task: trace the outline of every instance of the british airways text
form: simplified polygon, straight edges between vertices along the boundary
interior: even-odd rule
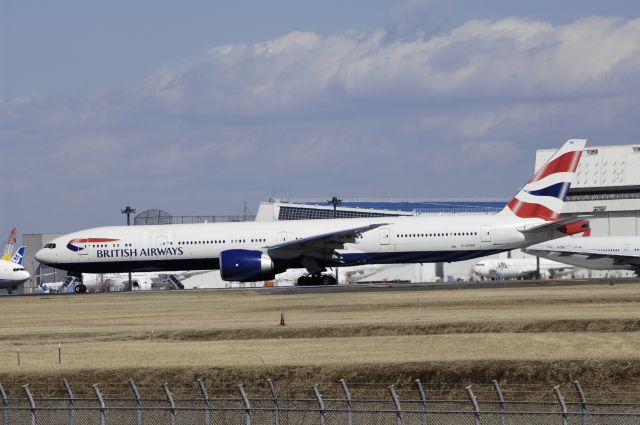
[[[164,248],[147,248],[139,249],[130,248],[120,249],[104,249],[96,251],[97,258],[117,258],[140,257],[163,256],[169,255],[174,256],[180,256],[184,255],[182,247],[168,247]]]

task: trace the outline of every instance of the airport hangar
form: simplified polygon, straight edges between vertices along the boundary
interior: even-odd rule
[[[565,214],[591,214],[592,236],[640,236],[640,145],[620,145],[616,146],[590,147],[584,152],[576,174],[576,180],[569,193],[565,207]],[[507,203],[506,199],[433,199],[429,200],[367,199],[345,199],[334,208],[324,199],[299,199],[291,201],[272,199],[261,203],[255,216],[173,216],[161,210],[147,210],[135,217],[133,225],[216,222],[256,220],[262,221],[396,216],[400,215],[493,213],[499,211]],[[472,265],[476,263],[475,259],[458,263],[411,265],[386,270],[372,276],[369,280],[403,280],[418,281],[467,279],[470,275]],[[64,279],[66,272],[42,266],[34,259],[35,252],[60,234],[23,234],[23,242],[27,247],[24,267],[37,279],[48,282]],[[536,152],[535,170],[539,169],[556,150],[544,149]],[[583,276],[627,276],[630,272],[593,272],[582,271]],[[512,257],[525,257],[520,251],[512,251]],[[201,275],[193,278],[197,282],[212,276]],[[25,284],[25,292],[34,287],[36,282]],[[505,258],[508,253],[492,256]]]

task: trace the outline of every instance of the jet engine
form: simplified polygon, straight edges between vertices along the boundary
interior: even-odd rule
[[[275,278],[275,268],[273,262],[269,256],[261,251],[253,250],[233,249],[235,250],[225,250],[220,253],[220,270],[222,279],[228,281],[253,282],[251,281],[269,280]]]

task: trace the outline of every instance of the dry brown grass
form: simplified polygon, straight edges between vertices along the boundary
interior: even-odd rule
[[[0,382],[52,384],[67,375],[83,385],[99,382],[107,386],[125,383],[128,374],[143,382],[158,379],[187,387],[200,375],[217,382],[260,382],[269,374],[286,386],[298,381],[335,382],[341,374],[353,382],[388,382],[418,377],[435,385],[462,385],[469,382],[487,382],[495,376],[515,385],[535,381],[546,387],[553,379],[560,383],[572,378],[603,379],[620,385],[640,382],[640,284],[471,290],[272,295],[256,292],[186,292],[68,296],[10,297],[0,299],[3,322],[0,334]],[[63,343],[63,364],[58,366],[57,343]],[[278,327],[281,311],[286,311],[288,326]],[[20,349],[22,366],[16,366],[16,350]]]

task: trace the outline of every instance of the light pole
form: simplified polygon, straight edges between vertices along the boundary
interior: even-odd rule
[[[124,209],[121,210],[121,213],[126,215],[127,219],[127,226],[130,226],[130,218],[131,214],[135,214],[136,210],[127,205]],[[128,272],[128,291],[132,291],[132,277],[131,272]]]
[[[330,200],[326,201],[331,205],[333,205],[333,218],[336,219],[337,217],[337,206],[343,202],[343,201],[335,196],[333,196]],[[336,272],[336,285],[340,284],[339,283],[339,268],[337,267],[335,268]]]

